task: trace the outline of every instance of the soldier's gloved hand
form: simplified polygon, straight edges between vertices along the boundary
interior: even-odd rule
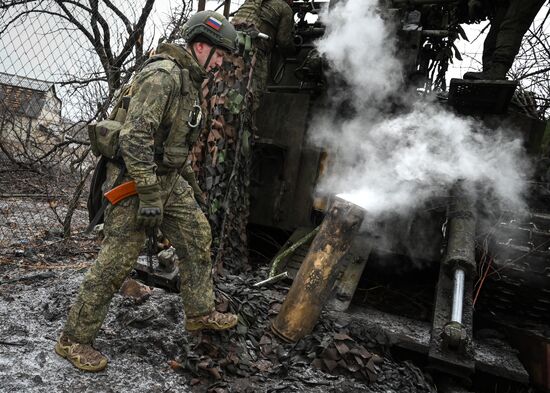
[[[161,196],[160,184],[149,185],[137,186],[139,201],[139,205],[137,215],[137,225],[146,229],[152,229],[160,226],[163,216],[163,206]]]

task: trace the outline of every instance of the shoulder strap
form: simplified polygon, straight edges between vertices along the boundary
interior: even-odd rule
[[[189,71],[181,67],[179,63],[173,57],[169,55],[164,53],[156,54],[145,61],[141,68],[143,68],[148,65],[156,61],[164,60],[168,60],[174,63],[180,71],[180,91],[181,95],[185,95],[189,94],[189,87],[187,82],[189,79]]]
[[[180,94],[184,96],[189,94],[189,87],[187,82],[189,79],[189,75],[188,70],[183,69],[174,58],[166,54],[155,54],[149,58],[143,63],[138,72],[140,71],[148,65],[154,62],[162,60],[169,60],[173,62],[180,71]],[[130,82],[121,88],[109,117],[110,120],[115,120],[117,115],[118,109],[122,108],[126,110],[128,109],[130,99],[133,94],[133,82]]]

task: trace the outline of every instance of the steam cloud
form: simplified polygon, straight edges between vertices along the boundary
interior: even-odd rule
[[[520,139],[512,137],[505,130],[489,131],[471,118],[457,116],[434,103],[417,100],[402,114],[389,117],[379,109],[393,96],[404,96],[401,65],[395,54],[395,44],[393,30],[376,11],[377,0],[349,0],[342,1],[321,17],[327,27],[327,35],[317,43],[319,52],[328,60],[331,68],[344,78],[350,90],[344,93],[351,102],[353,115],[344,118],[333,110],[321,116],[312,124],[309,134],[314,144],[327,148],[336,161],[319,186],[321,192],[340,193],[343,198],[363,207],[373,216],[389,211],[404,212],[418,206],[434,195],[445,195],[448,189],[460,179],[478,192],[490,191],[504,207],[522,208],[523,176],[528,167]],[[335,102],[342,98],[335,93]]]

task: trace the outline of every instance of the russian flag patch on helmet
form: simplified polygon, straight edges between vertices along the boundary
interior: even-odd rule
[[[222,22],[219,20],[211,16],[205,21],[205,24],[217,31],[219,31],[220,30],[222,26]]]

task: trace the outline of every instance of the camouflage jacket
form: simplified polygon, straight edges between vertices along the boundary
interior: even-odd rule
[[[255,25],[257,29],[271,37],[271,39],[265,49],[271,50],[275,44],[283,55],[289,54],[294,52],[295,48],[293,37],[293,29],[294,25],[293,12],[290,6],[283,0],[246,0],[235,14],[232,23],[237,27],[241,24],[251,24]]]
[[[186,163],[190,146],[194,143],[198,135],[198,130],[187,125],[195,104],[201,105],[201,85],[206,76],[205,71],[184,48],[171,44],[161,44],[157,49],[156,55],[136,74],[131,86],[131,98],[127,115],[119,136],[120,150],[130,176],[140,185],[148,185],[156,183],[159,172],[181,167]]]

